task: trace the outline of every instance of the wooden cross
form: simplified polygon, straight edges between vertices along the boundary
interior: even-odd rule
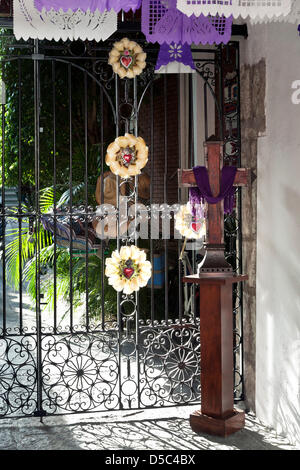
[[[235,274],[225,258],[224,233],[224,215],[223,202],[215,204],[209,204],[206,239],[206,255],[198,270],[197,274],[183,278],[183,282],[198,284],[200,291],[200,333],[201,355],[201,410],[197,411],[190,416],[191,427],[196,432],[204,432],[219,435],[224,437],[243,428],[245,420],[244,412],[234,409],[233,325],[232,284],[246,280],[248,276]],[[223,164],[223,143],[211,137],[204,145],[210,184],[213,196],[217,196],[220,191],[221,172]],[[251,183],[251,170],[240,168],[236,172],[235,186],[246,186]],[[193,170],[181,170],[179,176],[179,183],[181,187],[187,187],[196,186]]]
[[[199,273],[227,273],[232,273],[232,268],[225,259],[224,250],[224,217],[223,202],[216,204],[210,204],[208,207],[208,216],[206,232],[206,240],[205,245],[207,253],[203,264],[199,269]],[[223,164],[223,143],[215,140],[214,136],[204,144],[205,154],[211,189],[214,196],[218,195],[220,191],[220,186],[221,172]],[[197,186],[193,170],[179,170],[179,185],[182,187],[190,187]],[[252,173],[250,169],[238,168],[234,183],[235,186],[248,186],[251,182],[251,175]]]

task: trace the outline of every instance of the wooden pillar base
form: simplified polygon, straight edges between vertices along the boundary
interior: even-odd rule
[[[188,276],[183,278],[183,282],[199,284],[200,314],[201,373],[201,410],[192,414],[190,420],[191,427],[196,432],[203,432],[224,437],[238,431],[244,427],[245,417],[244,412],[234,410],[234,373],[233,352],[234,348],[233,333],[233,319],[232,284],[246,280],[247,276],[230,273],[219,273],[201,273],[197,276]]]
[[[225,418],[218,418],[205,415],[200,412],[202,411],[196,411],[190,415],[190,425],[193,431],[199,433],[205,433],[218,436],[225,437],[238,431],[242,429],[245,425],[245,412],[238,410],[234,410],[232,415]]]

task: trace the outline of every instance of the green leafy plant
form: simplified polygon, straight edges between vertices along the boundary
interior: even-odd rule
[[[8,281],[13,288],[18,289],[20,281],[20,272],[22,277],[22,282],[26,284],[28,292],[32,299],[36,301],[36,276],[41,275],[40,288],[49,311],[53,311],[56,291],[57,300],[61,299],[70,302],[70,266],[72,266],[73,307],[77,308],[85,302],[83,298],[88,291],[88,305],[91,316],[100,316],[102,302],[101,297],[103,293],[99,279],[99,274],[103,268],[103,261],[96,255],[85,257],[72,256],[72,262],[69,250],[54,245],[52,236],[45,230],[40,222],[35,221],[31,227],[29,219],[24,219],[24,227],[7,228],[7,236],[13,239],[6,245],[6,265]],[[44,189],[41,193],[39,201],[41,213],[45,214],[51,212],[54,204],[54,189],[50,187]],[[116,310],[116,293],[107,283],[106,278],[104,291],[106,312],[111,317]],[[70,191],[66,190],[60,197],[57,203],[58,208],[69,202]],[[23,213],[33,213],[33,208],[22,204]],[[73,196],[79,193],[82,188],[81,184],[73,188]],[[56,278],[54,281],[53,270],[56,259]],[[42,276],[42,271],[51,274]],[[16,218],[12,217],[11,220],[18,222]]]
[[[83,252],[80,257],[76,252],[71,256],[69,250],[54,244],[52,235],[45,231],[42,225],[35,220],[31,227],[29,219],[25,219],[20,232],[18,228],[7,229],[7,235],[13,239],[6,245],[6,262],[8,281],[13,288],[18,289],[21,273],[22,281],[26,286],[27,291],[32,300],[36,301],[36,275],[40,276],[40,292],[43,296],[43,304],[46,304],[45,311],[53,314],[55,302],[63,301],[70,306],[70,288],[72,284],[72,303],[73,309],[81,308],[88,309],[89,318],[102,319],[102,305],[104,303],[105,321],[116,320],[117,304],[117,293],[108,283],[105,275],[102,287],[101,274],[105,266],[105,258],[101,257],[102,249],[96,254],[92,254]],[[54,189],[50,187],[41,191],[39,200],[40,210],[42,214],[52,213],[54,202]],[[150,289],[144,287],[139,293],[140,319],[149,319],[151,295]],[[155,313],[156,319],[163,318],[164,312],[164,289],[159,289],[154,293],[155,303]],[[58,194],[57,208],[61,207],[69,202],[70,193],[68,190]],[[111,239],[106,255],[110,256],[112,251],[116,249],[116,241]],[[82,188],[82,183],[73,188],[75,198]],[[24,212],[34,213],[33,208],[23,205]],[[145,249],[148,242],[143,241]],[[54,278],[54,264],[56,274]],[[67,308],[65,314],[69,313]],[[72,272],[70,277],[70,267]]]

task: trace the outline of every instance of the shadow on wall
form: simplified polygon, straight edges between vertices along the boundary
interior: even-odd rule
[[[300,271],[299,257],[300,253],[299,238],[300,226],[295,225],[300,218],[299,193],[287,186],[281,186],[280,191],[284,196],[276,214],[271,214],[271,231],[269,223],[264,230],[260,227],[260,236],[259,261],[262,265],[259,271],[261,277],[258,281],[259,300],[258,304],[257,353],[257,413],[260,418],[275,427],[278,432],[284,434],[294,443],[300,443],[300,291],[299,287]],[[268,273],[267,267],[263,267],[263,262],[272,267]],[[289,231],[284,227],[290,227]]]

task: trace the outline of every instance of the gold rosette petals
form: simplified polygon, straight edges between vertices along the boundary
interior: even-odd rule
[[[141,47],[135,41],[131,41],[127,38],[123,38],[122,40],[115,43],[113,49],[110,51],[108,63],[112,66],[114,72],[119,75],[122,79],[126,77],[129,78],[133,78],[141,73],[146,66],[146,59],[147,55],[143,51]]]
[[[193,218],[191,207],[189,203],[186,204],[181,206],[179,210],[175,216],[175,227],[179,232],[182,236],[188,239],[200,239],[204,237],[206,233],[206,223],[205,218]]]
[[[107,149],[106,159],[106,163],[114,174],[119,176],[125,179],[140,174],[142,168],[144,168],[148,161],[148,148],[145,143],[144,139],[140,137],[136,137],[130,134],[125,134],[125,136],[121,136],[115,139],[115,141],[110,144]]]
[[[117,249],[113,252],[111,258],[106,258],[106,267],[105,274],[108,278],[108,282],[115,290],[119,292],[123,291],[124,294],[129,295],[137,291],[142,287],[145,287],[151,277],[152,271],[152,267],[150,262],[146,260],[146,253],[138,248],[134,245],[129,246],[122,246],[119,253]]]

